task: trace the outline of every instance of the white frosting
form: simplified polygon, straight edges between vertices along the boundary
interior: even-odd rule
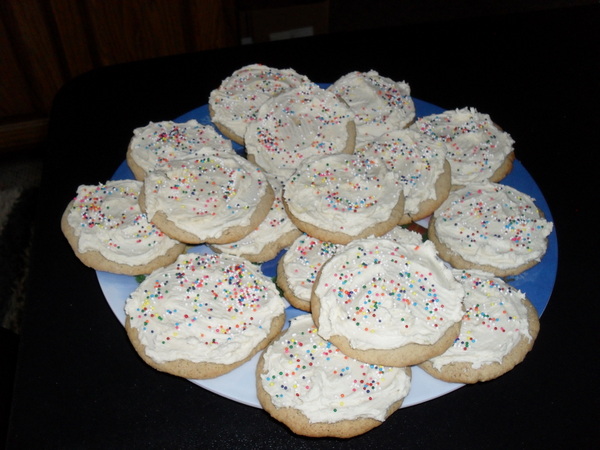
[[[465,312],[462,322],[460,334],[453,345],[445,353],[429,360],[438,371],[445,365],[455,362],[463,362],[470,363],[474,369],[478,369],[487,364],[496,363],[502,363],[503,358],[524,338],[531,342],[532,337],[529,332],[528,321],[528,312],[523,303],[525,297],[523,293],[491,274],[479,271],[464,271],[454,270],[455,277],[465,286],[465,295],[464,302]]]
[[[259,108],[255,123],[248,127],[245,137],[246,152],[254,157],[256,163],[270,173],[286,178],[290,176],[305,158],[314,155],[324,155],[343,152],[346,148],[349,140],[348,125],[353,119],[354,115],[348,106],[335,95],[313,83],[305,83],[298,87],[285,92],[267,101]],[[354,147],[353,140],[350,149]]]
[[[502,269],[509,269],[534,261],[539,261],[547,249],[547,237],[553,229],[553,224],[542,217],[532,198],[512,187],[496,183],[484,182],[472,184],[452,192],[448,198],[435,212],[435,231],[439,241],[466,260],[481,265],[489,265]]]
[[[339,251],[344,248],[344,245],[325,242],[305,234],[298,237],[283,256],[284,271],[287,283],[296,298],[306,301],[310,301],[312,289],[317,275],[323,264],[336,254]],[[397,226],[381,238],[392,239],[398,242],[402,242],[413,245],[419,245],[422,241],[422,236],[415,232],[406,229],[402,227]]]
[[[393,172],[388,169],[381,159],[362,157],[358,155],[336,154],[306,159],[290,179],[285,182],[284,198],[290,212],[297,218],[325,230],[356,236],[366,229],[389,219],[400,198],[403,194],[401,185]]]
[[[171,248],[179,243],[165,235],[153,224],[148,221],[147,215],[141,212],[138,203],[138,198],[143,182],[132,180],[117,180],[98,185],[83,185],[78,187],[76,196],[67,217],[68,222],[78,239],[78,251],[82,253],[90,251],[97,251],[105,258],[114,262],[133,266],[146,264],[158,257],[163,255]]]
[[[310,300],[312,288],[317,275],[323,264],[336,254],[339,249],[343,248],[343,245],[323,241],[305,234],[297,238],[283,256],[284,271],[287,284],[295,297],[308,302]]]
[[[221,252],[240,256],[243,255],[257,255],[261,253],[264,248],[275,243],[283,236],[293,232],[300,232],[290,219],[282,203],[282,196],[283,186],[280,180],[267,174],[267,178],[275,194],[275,200],[266,218],[255,230],[239,241],[229,244],[215,244],[211,246]]]
[[[252,64],[236,70],[233,74],[222,81],[221,85],[210,93],[209,100],[209,105],[213,112],[212,121],[224,124],[238,136],[243,138],[248,124],[255,120],[254,116],[260,106],[268,99],[308,81],[308,77],[298,74],[294,69],[278,69],[258,64]]]
[[[301,411],[308,419],[310,423],[330,423],[361,418],[370,418],[384,422],[389,406],[405,398],[409,391],[411,380],[409,370],[405,368],[393,368],[366,364],[345,356],[334,346],[319,336],[310,315],[303,315],[292,319],[289,329],[266,349],[263,355],[265,363],[260,379],[263,388],[270,395],[271,401],[277,408],[293,408]]]
[[[157,211],[163,211],[169,219],[181,229],[190,232],[202,240],[220,237],[225,228],[249,225],[252,216],[267,190],[268,182],[264,173],[257,167],[235,153],[227,154],[207,150],[195,161],[174,162],[171,169],[152,171],[144,180],[145,203],[148,216],[152,218]]]
[[[390,170],[397,174],[402,184],[405,197],[404,214],[413,214],[417,213],[422,202],[437,199],[435,186],[439,176],[443,173],[446,159],[446,144],[414,130],[403,129],[387,133],[372,141],[356,151],[356,153],[370,157],[378,157],[384,160]]]
[[[259,267],[241,258],[228,255],[221,255],[188,253],[180,256],[176,262],[153,272],[132,292],[126,302],[125,311],[131,326],[137,330],[140,341],[145,347],[146,354],[158,363],[182,359],[194,362],[209,362],[223,364],[231,364],[246,358],[269,333],[273,319],[284,313],[284,303],[273,282],[260,271]]]
[[[452,184],[457,185],[465,185],[469,183],[488,180],[501,165],[512,151],[514,142],[510,135],[499,128],[493,123],[489,115],[481,113],[473,108],[465,108],[461,109],[450,110],[440,114],[434,114],[419,119],[410,127],[444,142],[448,145],[447,157],[452,169]]]
[[[364,239],[352,242],[328,261],[322,268],[318,282],[314,288],[314,293],[319,297],[321,305],[319,313],[319,333],[325,340],[335,335],[346,337],[353,348],[362,350],[377,349],[395,349],[411,343],[427,345],[436,343],[449,328],[461,320],[464,289],[454,278],[451,272],[439,258],[432,243],[428,240],[417,246],[399,243],[384,239]]]
[[[178,123],[167,121],[155,123],[151,122],[145,127],[136,128],[129,147],[129,154],[136,164],[142,168],[146,173],[156,169],[166,169],[170,167],[170,163],[175,160],[195,159],[206,149],[212,149],[224,152],[233,152],[231,141],[224,139],[211,125],[203,125],[194,120],[190,120],[184,123]]]
[[[410,245],[415,246],[420,245],[423,241],[423,236],[416,232],[408,229],[401,226],[395,226],[392,230],[381,237],[381,239],[388,239],[396,241],[397,243]]]
[[[415,106],[410,94],[410,87],[405,81],[396,81],[380,75],[376,71],[372,70],[367,72],[352,72],[340,78],[327,89],[339,95],[348,104],[355,114],[355,120],[357,127],[357,139],[364,140],[382,135],[393,130],[405,128],[415,119]]]

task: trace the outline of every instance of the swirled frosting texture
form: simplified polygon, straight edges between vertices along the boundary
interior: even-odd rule
[[[429,345],[437,342],[450,327],[461,320],[464,289],[454,278],[451,272],[439,258],[432,243],[428,240],[417,246],[399,243],[388,239],[365,239],[354,241],[324,264],[313,292],[320,300],[319,333],[325,340],[334,335],[345,336],[353,348],[362,350],[375,349],[395,349],[411,343]]]
[[[482,271],[468,271],[454,270],[453,273],[465,288],[465,295],[464,302],[465,312],[462,322],[460,334],[452,346],[441,355],[434,357],[430,361],[437,370],[445,365],[455,362],[466,362],[472,364],[473,369],[478,369],[484,365],[492,363],[502,363],[503,358],[524,338],[530,341],[532,337],[529,332],[528,325],[528,312],[523,303],[525,297],[523,293],[507,284],[501,279]]]
[[[148,216],[152,218],[157,211],[161,211],[181,229],[190,232],[202,239],[219,238],[224,228],[249,225],[253,213],[265,194],[268,184],[265,174],[257,167],[238,155],[206,150],[197,160],[173,163],[171,169],[154,171],[147,176],[144,182],[145,203]]]
[[[514,141],[510,135],[502,130],[493,122],[488,114],[480,113],[474,108],[462,108],[428,116],[418,119],[411,127],[434,138],[446,143],[448,148],[447,157],[452,169],[452,184],[457,185],[465,185],[469,183],[488,180],[504,162],[506,158],[513,150]]]
[[[296,297],[306,301],[310,301],[312,288],[316,279],[318,273],[322,266],[326,262],[339,251],[344,248],[344,245],[323,241],[305,234],[298,237],[283,256],[284,269],[288,285]],[[422,242],[422,238],[420,234],[401,227],[395,227],[381,238],[394,240],[417,246]]]
[[[284,199],[290,212],[299,219],[329,231],[357,235],[366,229],[389,219],[393,210],[403,195],[402,186],[392,171],[388,170],[384,162],[377,158],[370,158],[357,155],[336,154],[319,157],[313,157],[305,160],[291,178],[286,181],[284,191]]]
[[[452,192],[446,201],[434,213],[436,234],[440,242],[469,262],[506,269],[517,267],[535,260],[540,260],[547,250],[547,236],[552,232],[553,224],[542,217],[532,198],[512,187],[497,183],[484,182],[472,184]]]
[[[265,102],[259,109],[256,115],[256,122],[249,126],[245,138],[247,154],[252,156],[257,164],[267,171],[283,178],[289,177],[305,158],[315,155],[326,155],[347,151],[349,144],[351,152],[354,147],[354,136],[349,134],[348,123],[353,121],[354,115],[350,108],[334,94],[313,83],[305,83],[300,86],[285,92]]]
[[[211,125],[202,125],[193,119],[183,123],[176,123],[171,121],[157,122],[151,122],[144,127],[136,128],[129,147],[129,153],[131,157],[146,173],[156,169],[168,168],[173,160],[196,159],[205,149],[212,149],[227,152],[233,152],[231,141],[224,139]]]
[[[371,141],[354,153],[370,157],[383,159],[390,170],[396,173],[403,187],[405,198],[404,211],[408,214],[413,214],[419,211],[419,206],[423,201],[431,199],[435,200],[437,196],[435,185],[438,179],[443,172],[446,159],[446,144],[414,130],[402,129],[387,133]]]
[[[179,242],[168,237],[149,221],[147,215],[140,210],[138,198],[143,182],[132,180],[119,180],[97,185],[83,185],[78,187],[76,195],[66,219],[78,238],[78,251],[82,253],[90,251],[97,251],[105,258],[113,262],[130,265],[146,264],[155,258],[164,254]]]
[[[273,319],[284,313],[284,303],[272,281],[261,273],[258,267],[241,258],[228,255],[221,255],[189,253],[180,256],[176,262],[153,272],[130,295],[126,302],[125,311],[131,326],[137,329],[140,342],[144,345],[146,354],[158,363],[183,359],[195,362],[209,362],[223,364],[231,364],[246,358],[257,345],[267,337]]]
[[[360,418],[371,418],[381,421],[385,420],[388,407],[407,396],[410,388],[410,375],[406,368],[393,368],[366,364],[345,356],[334,346],[319,336],[310,315],[303,315],[292,319],[290,326],[282,336],[270,344],[263,354],[265,363],[263,373],[259,374],[262,387],[270,395],[272,403],[278,408],[288,407],[300,410],[312,422],[329,423]]]
[[[284,269],[287,283],[293,293],[296,297],[306,301],[310,301],[311,291],[318,272],[324,263],[330,259],[344,245],[323,241],[305,234],[298,237],[283,256]]]
[[[364,140],[378,136],[396,129],[403,129],[415,119],[415,106],[410,94],[410,87],[405,81],[396,81],[383,76],[373,70],[366,72],[355,71],[343,76],[334,83],[328,89],[342,98],[350,107],[355,114],[355,121],[357,125],[357,139]]]
[[[256,120],[255,115],[261,105],[268,99],[309,81],[308,77],[298,74],[294,69],[278,69],[259,64],[251,64],[238,69],[230,76],[223,80],[220,86],[209,94],[209,105],[213,113],[212,121],[224,124],[238,136],[243,138],[248,125]]]

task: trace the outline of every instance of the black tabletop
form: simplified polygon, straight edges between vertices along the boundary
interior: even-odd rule
[[[72,81],[57,95],[52,112],[33,254],[28,302],[22,334],[8,442],[10,448],[333,448],[343,447],[468,448],[588,448],[599,441],[598,387],[596,383],[598,295],[587,290],[596,282],[598,238],[590,213],[596,206],[591,188],[599,167],[590,160],[598,149],[598,35],[599,5],[514,15],[319,36],[168,57],[95,70]],[[465,387],[437,399],[399,410],[377,429],[348,441],[297,437],[261,410],[231,401],[184,380],[155,371],[140,360],[104,297],[94,271],[81,265],[58,227],[62,212],[80,184],[95,184],[108,180],[123,159],[133,129],[153,121],[171,120],[207,102],[209,92],[238,67],[257,62],[279,68],[292,67],[317,82],[331,82],[351,71],[373,69],[390,78],[409,82],[413,96],[447,109],[471,106],[487,113],[516,139],[516,154],[542,190],[552,212],[559,245],[559,267],[553,294],[541,319],[541,332],[530,355],[512,371],[493,381]]]

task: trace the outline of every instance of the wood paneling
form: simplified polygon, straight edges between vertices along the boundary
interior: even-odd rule
[[[68,77],[73,77],[88,71],[95,67],[93,55],[95,51],[94,44],[89,38],[85,28],[89,26],[84,19],[84,13],[85,2],[69,0],[52,0],[50,4],[53,19],[56,25],[57,37],[62,53]]]
[[[64,82],[65,78],[57,59],[58,50],[55,46],[52,25],[45,12],[46,3],[41,0],[4,0],[7,16],[9,23],[5,22],[17,61],[30,90],[30,100],[34,105],[36,110],[31,113],[47,113],[51,104],[53,93],[57,91]],[[17,94],[13,90],[12,95]]]
[[[88,0],[85,5],[91,33],[98,53],[99,63],[104,66],[113,63],[119,63],[176,53],[185,50],[184,36],[181,24],[183,20],[182,7],[182,2],[131,0],[125,2],[117,0]]]
[[[0,0],[0,151],[13,146],[18,136],[25,136],[29,127],[32,137],[38,138],[43,134],[53,98],[62,85],[74,77],[97,67],[174,54],[237,45],[239,41],[234,0]]]
[[[0,117],[4,117],[24,115],[35,109],[28,92],[28,84],[25,79],[25,74],[18,63],[15,55],[14,50],[3,21],[0,24]]]

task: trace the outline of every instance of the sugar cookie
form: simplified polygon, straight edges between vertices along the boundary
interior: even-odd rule
[[[130,295],[125,304],[127,333],[135,349],[145,362],[155,369],[186,378],[199,379],[212,378],[228,372],[241,365],[266,346],[281,330],[285,320],[284,303],[272,281],[260,271],[259,267],[241,258],[228,255],[223,255],[189,253],[179,257],[177,261],[150,274]]]
[[[61,221],[61,228],[78,258],[86,265],[97,270],[130,275],[146,274],[163,265],[173,262],[187,248],[184,244],[168,237],[152,223],[148,221],[147,216],[139,208],[138,199],[143,182],[134,180],[116,180],[97,185],[83,185],[78,187],[76,196],[66,208]]]
[[[433,244],[428,241],[416,246],[385,239],[362,239],[349,244],[323,265],[313,288],[311,302],[311,313],[322,337],[330,341],[349,356],[368,363],[402,367],[420,363],[444,352],[458,336],[463,312],[462,304],[464,289],[436,254]]]
[[[257,396],[264,409],[273,417],[288,426],[294,433],[307,436],[348,438],[362,434],[378,426],[400,407],[410,388],[411,368],[395,368],[366,364],[345,356],[334,346],[320,337],[310,315],[302,315],[291,320],[290,327],[271,343],[260,357],[257,367]]]
[[[239,155],[206,150],[197,161],[184,161],[167,170],[157,170],[148,174],[144,181],[144,189],[140,198],[140,205],[156,225],[169,236],[190,244],[209,243],[225,243],[238,241],[255,229],[266,218],[274,199],[274,194],[263,171]]]
[[[518,274],[538,263],[546,252],[548,243],[547,238],[552,231],[554,225],[545,219],[531,197],[509,186],[496,183],[485,182],[471,184],[458,190],[453,191],[444,203],[433,214],[429,223],[429,237],[435,244],[442,258],[456,268],[485,270],[501,277]]]
[[[454,187],[458,188],[470,183],[484,181],[499,182],[511,171],[514,159],[514,141],[510,135],[501,129],[493,122],[488,114],[481,113],[474,108],[462,108],[420,118],[411,126],[415,130],[433,137],[446,143],[448,147],[447,157],[452,169],[452,183]]]
[[[512,287],[502,280],[486,272],[454,270],[455,277],[465,286],[465,296],[464,300],[465,312],[462,322],[460,335],[447,351],[421,364],[421,368],[431,375],[444,381],[463,383],[473,383],[493,379],[509,371],[522,361],[533,346],[540,327],[537,311],[522,292]]]

